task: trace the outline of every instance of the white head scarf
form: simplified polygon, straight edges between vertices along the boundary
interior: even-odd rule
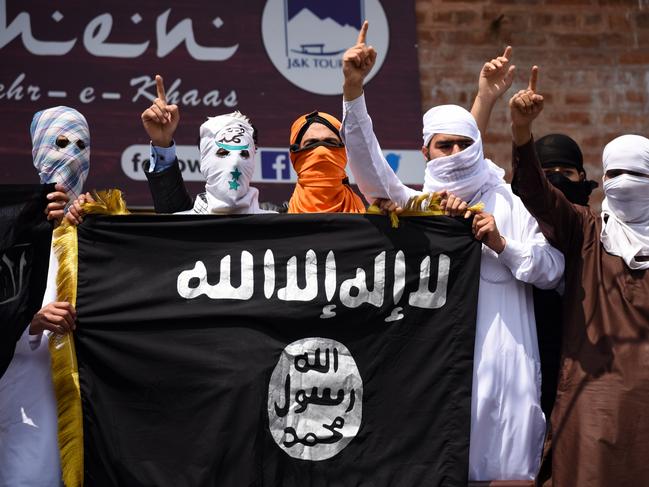
[[[600,239],[605,249],[610,253],[621,257],[630,269],[649,269],[649,261],[637,261],[635,256],[649,256],[649,178],[626,174],[622,174],[604,181],[605,198],[602,204],[602,214],[603,224]],[[604,172],[615,169],[621,169],[649,175],[649,139],[636,135],[625,135],[612,140],[605,148],[603,154],[603,166]]]
[[[259,209],[258,198],[258,190],[249,184],[254,172],[256,150],[253,134],[254,130],[248,118],[237,111],[230,114],[210,118],[200,126],[200,149],[201,155],[200,170],[206,180],[206,188],[207,212],[221,214],[242,214],[261,213],[265,211]],[[216,154],[219,149],[224,149],[230,153],[226,156],[220,156]],[[196,205],[204,208],[204,203],[198,197]],[[247,157],[243,156],[243,151],[247,151]]]
[[[89,171],[90,145],[90,137],[88,125],[84,116],[75,109],[64,106],[58,106],[37,112],[33,117],[30,129],[32,145],[33,164],[38,171],[41,183],[59,183],[64,186],[71,202],[82,193],[83,187]],[[69,142],[63,148],[56,144],[59,136],[65,136]]]
[[[494,186],[505,184],[503,177],[505,173],[503,169],[484,157],[480,133],[474,118],[468,110],[456,105],[441,105],[428,110],[423,118],[423,138],[424,146],[428,146],[434,134],[444,134],[468,137],[474,141],[471,146],[458,153],[448,156],[440,157],[429,161],[426,166],[424,186],[424,192],[438,192],[442,190],[447,190],[471,204],[477,203],[485,192]]]

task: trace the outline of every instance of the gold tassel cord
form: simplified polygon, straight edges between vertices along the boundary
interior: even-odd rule
[[[116,189],[110,189],[96,192],[92,195],[96,202],[87,202],[82,205],[82,207],[84,214],[122,215],[129,214],[126,204],[121,191]]]
[[[66,487],[81,487],[83,483],[83,429],[79,380],[74,342],[71,334],[60,335],[56,334],[51,336],[49,343],[53,383],[57,401],[59,447],[62,467],[63,480]],[[57,277],[57,301],[67,301],[76,307],[77,275],[77,226],[63,224],[54,231],[53,248],[58,260],[59,266]]]
[[[53,382],[57,403],[58,425],[58,436],[63,480],[66,487],[83,487],[83,423],[78,368],[74,341],[71,334],[60,335],[55,334],[50,337],[49,345]],[[77,228],[64,219],[63,223],[54,231],[53,248],[58,261],[57,286],[57,300],[68,302],[76,307],[78,266],[78,251]],[[82,207],[85,214],[129,214],[120,190],[108,190],[93,194],[95,202],[85,203]]]
[[[411,197],[404,206],[402,212],[398,215],[393,211],[389,212],[392,228],[398,228],[399,224],[399,216],[443,216],[445,212],[441,205],[441,196],[437,193],[422,193],[422,194]],[[484,208],[484,203],[479,203],[466,209],[474,214],[481,212]],[[367,214],[385,214],[378,206],[373,204],[366,211]]]

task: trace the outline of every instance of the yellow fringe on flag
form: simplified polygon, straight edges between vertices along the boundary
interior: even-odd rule
[[[74,341],[71,334],[52,334],[49,344],[53,382],[57,401],[58,425],[58,436],[63,480],[66,487],[83,487],[83,424],[78,369]],[[63,223],[54,230],[53,248],[58,260],[59,267],[56,281],[57,287],[57,300],[69,302],[76,307],[78,266],[78,252],[77,227],[69,224],[65,218]],[[85,214],[129,214],[120,190],[109,190],[95,193],[95,203],[85,203],[82,208]]]
[[[441,206],[441,196],[437,193],[423,193],[423,194],[411,197],[408,201],[399,215],[393,211],[389,212],[392,228],[398,228],[399,224],[399,216],[441,216],[445,214],[444,210]],[[373,204],[367,208],[366,214],[385,214],[380,208]],[[473,213],[478,213],[484,209],[484,203],[479,203],[466,209]]]

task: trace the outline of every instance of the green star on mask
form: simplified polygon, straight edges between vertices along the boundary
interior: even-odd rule
[[[238,190],[238,189],[240,185],[237,181],[233,179],[232,181],[229,181],[229,189],[234,190]]]

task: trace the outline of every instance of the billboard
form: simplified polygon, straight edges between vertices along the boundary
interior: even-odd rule
[[[0,175],[2,183],[28,183],[37,180],[31,161],[30,122],[35,111],[62,104],[76,108],[88,118],[91,135],[91,169],[86,188],[122,188],[130,205],[151,205],[151,200],[141,165],[149,156],[148,138],[139,117],[155,97],[155,73],[164,76],[168,101],[179,105],[181,121],[175,137],[180,164],[191,193],[202,192],[198,147],[198,127],[207,117],[239,110],[250,117],[259,132],[259,149],[254,185],[260,189],[262,201],[281,202],[289,198],[296,177],[288,156],[289,127],[296,117],[318,109],[342,117],[342,81],[341,60],[344,50],[354,44],[363,18],[371,22],[367,41],[379,51],[376,65],[368,79],[369,109],[387,158],[404,182],[421,185],[423,160],[419,154],[421,114],[414,3],[394,0],[252,0],[234,3],[220,1],[138,0],[126,2],[64,0],[54,3],[43,0],[0,0],[0,128],[3,134]]]

